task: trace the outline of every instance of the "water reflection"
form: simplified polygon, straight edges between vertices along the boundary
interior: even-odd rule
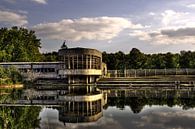
[[[135,90],[110,90],[105,92],[109,92],[108,95],[108,106],[116,106],[117,108],[124,109],[125,106],[129,106],[134,113],[140,113],[145,105],[151,105],[149,106],[156,105],[166,105],[170,107],[177,105],[181,107],[185,110],[195,107],[195,91],[193,90],[172,90],[168,89],[160,90],[152,90],[142,89],[139,89]]]
[[[32,103],[28,103],[29,100],[24,101],[26,95],[18,95],[19,91],[8,95],[2,95],[0,100],[4,100],[4,103],[8,103],[11,98],[22,96],[19,100],[13,102],[19,106],[7,106],[3,105],[0,108],[0,128],[15,129],[15,128],[26,129],[30,128],[51,129],[75,128],[82,129],[86,128],[90,129],[103,128],[108,129],[112,128],[123,129],[129,129],[127,128],[135,129],[139,128],[144,129],[174,129],[191,129],[195,127],[194,121],[195,117],[195,91],[191,89],[171,89],[152,89],[121,89],[101,90],[93,86],[72,86],[67,88],[67,90],[61,90],[51,91],[56,94],[52,94],[53,98],[49,97],[45,97],[49,91],[42,91],[42,93],[32,97]],[[25,105],[17,102],[24,102]],[[32,106],[25,106],[29,104]],[[3,104],[3,101],[0,102]]]
[[[38,119],[39,112],[41,111],[41,107],[34,107],[28,106],[22,107],[6,106],[1,106],[0,109],[0,128],[3,129],[29,129],[39,127],[39,120],[41,119]]]
[[[73,87],[70,89],[68,90],[72,91],[67,93],[68,94],[61,95],[59,96],[59,100],[64,103],[63,104],[62,106],[58,108],[59,112],[59,119],[65,123],[68,122],[86,122],[97,121],[103,114],[103,105],[107,104],[104,98],[104,94],[100,91],[97,90],[97,88],[88,86],[84,86],[86,87]]]

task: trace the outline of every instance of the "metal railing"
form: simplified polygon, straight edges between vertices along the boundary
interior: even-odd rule
[[[184,69],[133,69],[117,70],[108,70],[108,76],[111,77],[141,77],[146,76],[144,77],[149,76],[158,76],[175,75],[195,75],[195,69],[192,69],[186,68]]]

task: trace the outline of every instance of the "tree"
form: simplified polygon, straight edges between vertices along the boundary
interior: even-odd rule
[[[43,61],[52,61],[50,62],[54,61],[58,61],[58,52],[52,52],[48,53],[43,53]]]
[[[115,58],[116,62],[115,67],[117,69],[125,69],[126,67],[125,55],[122,51],[118,51],[120,52],[115,53]]]
[[[166,68],[178,68],[179,66],[179,55],[177,54],[173,54],[169,52],[166,54],[165,55],[165,62]]]
[[[23,78],[21,74],[18,69],[12,66],[7,68],[5,68],[1,66],[0,67],[0,85],[11,84],[17,84],[22,82],[23,80]]]
[[[145,55],[144,54],[140,52],[141,51],[136,48],[133,48],[130,52],[128,56],[128,68],[139,69],[137,68],[142,68],[142,67],[146,61]]]
[[[182,68],[195,68],[195,52],[187,51],[181,51],[180,54],[180,60],[179,61]]]
[[[11,29],[3,28],[0,29],[0,62],[8,62],[13,61],[11,62],[26,61],[40,61],[42,58],[42,56],[39,50],[41,44],[40,39],[37,39],[35,35],[35,32],[31,30],[28,30],[24,28],[12,27]]]

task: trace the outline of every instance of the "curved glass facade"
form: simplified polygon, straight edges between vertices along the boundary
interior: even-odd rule
[[[69,48],[65,49],[60,49],[58,53],[60,58],[61,63],[62,63],[61,67],[59,71],[59,75],[62,77],[67,77],[68,79],[68,83],[94,83],[98,77],[102,75],[102,53],[99,51],[94,49],[84,48]]]

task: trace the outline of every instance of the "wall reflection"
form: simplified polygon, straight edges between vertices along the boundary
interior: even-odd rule
[[[107,102],[106,94],[104,93],[103,93],[96,88],[91,86],[86,86],[80,87],[82,86],[76,87],[78,86],[72,86],[71,88],[70,86],[68,93],[59,96],[59,99],[63,104],[64,105],[56,109],[60,110],[59,111],[59,119],[65,123],[68,122],[72,123],[79,122],[87,122],[96,121],[103,116],[103,107]]]

